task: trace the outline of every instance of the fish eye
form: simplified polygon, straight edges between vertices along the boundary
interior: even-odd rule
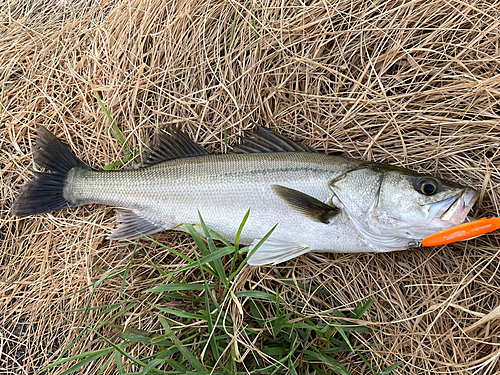
[[[422,180],[418,182],[418,191],[425,195],[432,195],[436,193],[438,189],[438,184],[436,181],[429,179],[422,179]]]

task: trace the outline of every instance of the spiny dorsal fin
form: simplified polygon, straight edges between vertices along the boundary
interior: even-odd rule
[[[148,167],[168,160],[205,155],[210,154],[210,152],[194,142],[186,135],[173,126],[171,126],[166,129],[158,132],[149,146],[150,150],[143,155],[142,167]]]
[[[273,185],[273,191],[282,199],[296,211],[312,220],[328,224],[330,223],[331,219],[339,213],[339,209],[335,207],[326,204],[306,194],[296,190],[278,185]]]
[[[317,152],[317,151],[307,146],[295,142],[264,127],[257,126],[256,130],[247,134],[241,138],[241,143],[233,146],[233,153],[260,153],[283,152]]]

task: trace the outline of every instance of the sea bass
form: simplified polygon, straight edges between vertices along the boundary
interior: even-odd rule
[[[143,158],[143,166],[137,170],[101,171],[92,169],[75,156],[49,131],[42,127],[37,132],[34,161],[49,172],[35,172],[35,178],[23,187],[12,207],[13,215],[21,217],[94,203],[117,206],[116,220],[119,224],[110,235],[109,239],[132,239],[173,228],[182,229],[182,223],[199,223],[200,214],[207,226],[230,241],[234,241],[240,224],[249,210],[249,216],[240,237],[240,244],[250,245],[250,251],[277,224],[269,238],[256,250],[248,261],[250,265],[276,264],[312,251],[335,252],[387,252],[419,246],[422,239],[433,233],[463,223],[479,194],[475,190],[404,168],[319,153],[262,127],[249,134],[228,154],[211,154],[173,126],[159,133]]]

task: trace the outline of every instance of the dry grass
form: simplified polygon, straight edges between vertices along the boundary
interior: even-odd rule
[[[500,153],[500,2],[448,1],[308,1],[268,2],[146,0],[128,1],[110,0],[40,1],[11,0],[0,4],[0,76],[2,87],[0,125],[0,369],[23,375],[55,360],[77,332],[95,316],[92,310],[81,323],[81,313],[55,314],[61,311],[85,308],[91,291],[70,295],[103,276],[101,270],[124,268],[131,254],[130,244],[103,240],[113,225],[113,210],[95,205],[20,220],[10,217],[9,209],[18,189],[31,178],[31,145],[37,125],[47,126],[89,165],[99,169],[125,155],[125,150],[108,131],[109,122],[93,95],[98,94],[133,149],[143,146],[157,127],[177,123],[203,145],[219,151],[224,148],[223,129],[227,129],[229,141],[258,122],[295,139],[330,153],[394,164],[425,171],[480,189],[482,194],[475,211],[480,216],[500,215]],[[376,331],[364,339],[376,344],[366,356],[378,368],[403,360],[397,374],[491,374],[500,371],[500,289],[499,236],[490,236],[441,248],[372,255],[313,254],[288,262],[284,266],[244,270],[248,287],[297,296],[295,289],[278,277],[310,281],[332,292],[338,308],[351,308],[366,296],[376,301],[366,318]],[[173,270],[181,260],[143,239],[123,293],[130,299],[151,286],[142,283],[156,274],[149,260]],[[119,299],[120,278],[104,283],[93,295],[91,306],[110,304]],[[154,330],[155,317],[146,304],[126,314],[127,326]],[[326,317],[333,305],[316,294],[299,294],[305,306],[304,313]],[[187,253],[192,249],[192,241],[184,235],[165,233],[154,237]],[[102,347],[103,341],[93,333],[82,344],[81,351]],[[100,333],[110,338],[115,332],[108,327]],[[87,374],[97,374],[98,364],[89,367]],[[353,366],[353,371],[363,372],[367,368]],[[64,365],[53,373],[63,373]]]

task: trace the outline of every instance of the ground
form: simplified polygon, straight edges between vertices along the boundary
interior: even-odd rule
[[[0,3],[0,167],[0,368],[4,373],[21,374],[36,371],[64,357],[104,348],[128,327],[157,333],[163,329],[149,303],[163,304],[155,295],[133,304],[145,291],[170,279],[148,283],[163,273],[178,270],[187,260],[147,239],[132,243],[109,241],[105,238],[114,225],[113,208],[93,205],[20,219],[10,216],[10,207],[21,186],[33,177],[31,149],[38,126],[46,126],[86,163],[97,169],[129,163],[160,126],[177,125],[203,146],[224,153],[243,131],[260,124],[323,152],[411,168],[476,188],[481,192],[473,216],[499,216],[500,62],[500,3],[463,1],[308,1],[268,2],[135,0],[41,2],[18,0]],[[309,254],[275,267],[243,268],[231,291],[255,290],[282,296],[284,309],[320,321],[330,322],[334,310],[347,315],[356,305],[370,298],[374,303],[358,323],[373,330],[353,337],[357,343],[371,345],[362,351],[369,362],[378,369],[403,361],[392,374],[491,374],[500,371],[499,324],[499,236],[494,234],[466,242],[441,247],[383,254]],[[184,234],[162,233],[153,238],[186,256],[193,253],[194,241]],[[354,353],[338,357],[351,373],[368,373],[368,367]],[[126,300],[132,307],[118,317],[100,315],[98,307]],[[238,336],[232,349],[237,359],[257,344]],[[84,366],[87,374],[97,374],[108,357],[102,357]],[[237,324],[239,296],[225,305]],[[204,273],[194,270],[183,276],[191,283],[201,282]],[[61,374],[76,361],[56,366],[52,374]],[[118,372],[114,361],[105,367],[104,374]],[[175,308],[196,309],[187,302]],[[104,316],[111,324],[97,327]],[[137,356],[145,356],[144,349],[134,349]]]

